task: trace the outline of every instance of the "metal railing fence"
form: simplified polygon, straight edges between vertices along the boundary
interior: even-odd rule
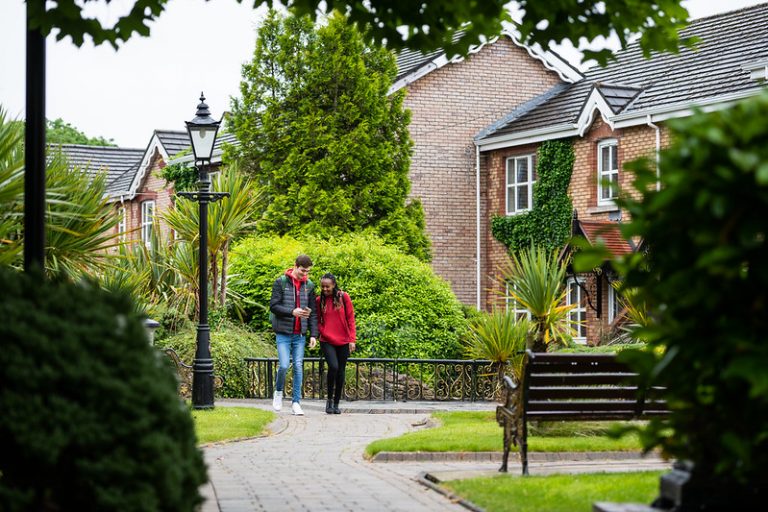
[[[347,361],[346,376],[343,400],[413,401],[491,401],[497,399],[500,387],[497,367],[489,360],[395,359],[372,358],[351,358]],[[252,398],[272,398],[278,366],[278,358],[246,358],[248,373],[248,396]],[[305,357],[303,364],[303,375],[302,396],[306,398],[321,399],[326,397],[327,383],[326,363],[322,357]],[[292,388],[292,372],[290,368],[286,376],[285,396],[290,396]]]

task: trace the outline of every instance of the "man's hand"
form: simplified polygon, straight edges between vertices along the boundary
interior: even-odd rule
[[[317,341],[315,337],[310,337],[309,347],[310,349],[314,349],[316,347],[317,343]]]
[[[304,318],[309,318],[311,309],[307,308],[295,308],[292,312],[293,317]]]

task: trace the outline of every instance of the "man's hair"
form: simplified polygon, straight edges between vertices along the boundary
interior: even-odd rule
[[[308,255],[304,254],[298,255],[295,261],[295,266],[299,267],[308,268],[312,267],[313,264],[311,259]]]

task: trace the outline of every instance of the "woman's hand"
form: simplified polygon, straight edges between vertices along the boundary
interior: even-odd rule
[[[355,351],[356,349],[356,343],[350,343],[349,345],[350,351],[351,353]]]
[[[317,345],[317,341],[315,337],[310,337],[309,347],[310,349],[314,349]]]

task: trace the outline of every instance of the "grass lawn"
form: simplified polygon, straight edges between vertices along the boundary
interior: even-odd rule
[[[665,471],[645,471],[643,472],[613,473],[565,474],[541,476],[526,476],[501,475],[493,477],[446,481],[442,485],[488,512],[591,512],[593,502],[601,501],[624,502],[634,502],[648,505],[658,496],[659,478]]]
[[[434,413],[432,417],[440,426],[409,433],[395,438],[378,440],[366,446],[366,456],[372,456],[381,451],[406,452],[413,451],[435,452],[444,451],[503,451],[503,433],[495,418],[495,411],[481,411],[479,412],[448,412]],[[549,422],[538,425],[529,425],[529,451],[638,451],[642,449],[638,436],[628,435],[618,439],[611,438],[608,433],[614,425],[609,422]],[[518,448],[512,446],[513,452]]]
[[[264,433],[266,425],[273,421],[276,415],[272,412],[254,408],[240,407],[217,407],[207,410],[196,410],[192,411],[198,443],[201,444],[258,436]]]

